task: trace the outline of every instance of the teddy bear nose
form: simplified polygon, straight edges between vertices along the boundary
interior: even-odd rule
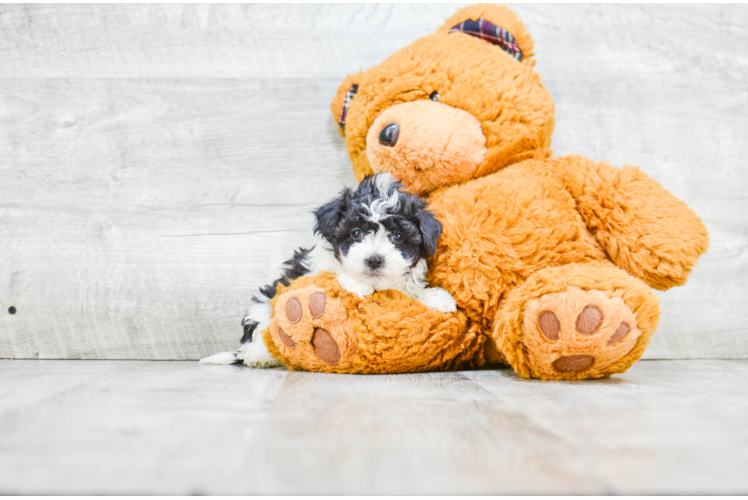
[[[399,137],[400,128],[397,123],[390,123],[384,127],[381,131],[379,135],[379,142],[384,146],[391,147],[395,146]]]

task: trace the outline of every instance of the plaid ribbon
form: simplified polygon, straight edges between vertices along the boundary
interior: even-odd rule
[[[476,21],[472,20],[465,21],[457,25],[450,29],[449,33],[458,32],[462,32],[482,39],[500,47],[506,52],[518,61],[522,60],[523,56],[522,52],[517,44],[516,40],[512,34],[500,27],[482,18]]]
[[[347,115],[348,110],[350,103],[358,90],[358,84],[354,84],[346,94],[344,98],[342,110],[339,119],[339,125],[344,132],[345,129],[345,123]]]

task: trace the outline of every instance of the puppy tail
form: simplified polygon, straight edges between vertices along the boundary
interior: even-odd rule
[[[239,351],[231,351],[229,352],[224,352],[215,354],[202,359],[198,362],[201,364],[224,365],[229,365],[237,363],[240,363],[244,360],[239,358]]]

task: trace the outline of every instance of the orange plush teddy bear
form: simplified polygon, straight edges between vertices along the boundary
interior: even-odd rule
[[[343,290],[331,274],[303,277],[280,289],[272,304],[275,316],[263,339],[272,355],[294,369],[348,373],[388,373],[463,369],[508,364],[522,377],[545,379],[588,379],[623,372],[640,358],[658,324],[661,306],[651,288],[663,290],[684,284],[699,255],[708,248],[708,234],[699,216],[635,166],[619,168],[578,156],[553,158],[549,150],[554,124],[554,104],[534,68],[533,42],[525,26],[511,10],[497,6],[473,6],[460,10],[433,34],[420,39],[369,70],[346,77],[332,105],[358,179],[375,172],[390,172],[411,190],[427,197],[444,230],[429,264],[429,285],[442,287],[453,295],[459,308],[454,314],[436,312],[396,291],[378,292],[362,299]]]

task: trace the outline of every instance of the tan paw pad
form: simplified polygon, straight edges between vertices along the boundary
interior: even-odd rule
[[[601,373],[632,350],[642,332],[637,327],[637,317],[620,297],[612,297],[600,290],[584,290],[574,286],[563,292],[546,294],[529,302],[526,307],[523,323],[523,342],[527,348],[528,360],[535,370],[550,377],[579,375],[592,376]]]
[[[294,349],[296,346],[296,342],[294,342],[292,338],[281,328],[280,329],[279,327],[278,334],[280,338],[283,343],[284,344],[291,349]]]
[[[555,369],[560,372],[570,372],[584,370],[590,367],[594,364],[594,357],[587,355],[574,355],[570,356],[563,356],[555,360],[553,363]]]
[[[558,319],[554,313],[550,311],[543,311],[539,317],[538,324],[541,331],[547,339],[553,341],[558,340],[561,329],[561,325]]]
[[[328,331],[321,328],[316,328],[312,340],[312,345],[314,346],[314,350],[319,359],[328,364],[337,364],[340,359],[340,351],[337,344]]]
[[[309,300],[309,307],[312,318],[319,318],[325,313],[326,303],[327,298],[324,292],[316,292],[312,294]]]
[[[298,323],[302,319],[303,315],[302,308],[301,304],[298,299],[294,297],[288,300],[285,307],[286,318],[293,324]]]
[[[587,305],[577,317],[576,322],[576,331],[584,335],[592,335],[598,331],[603,321],[603,313],[599,306],[593,305]]]

